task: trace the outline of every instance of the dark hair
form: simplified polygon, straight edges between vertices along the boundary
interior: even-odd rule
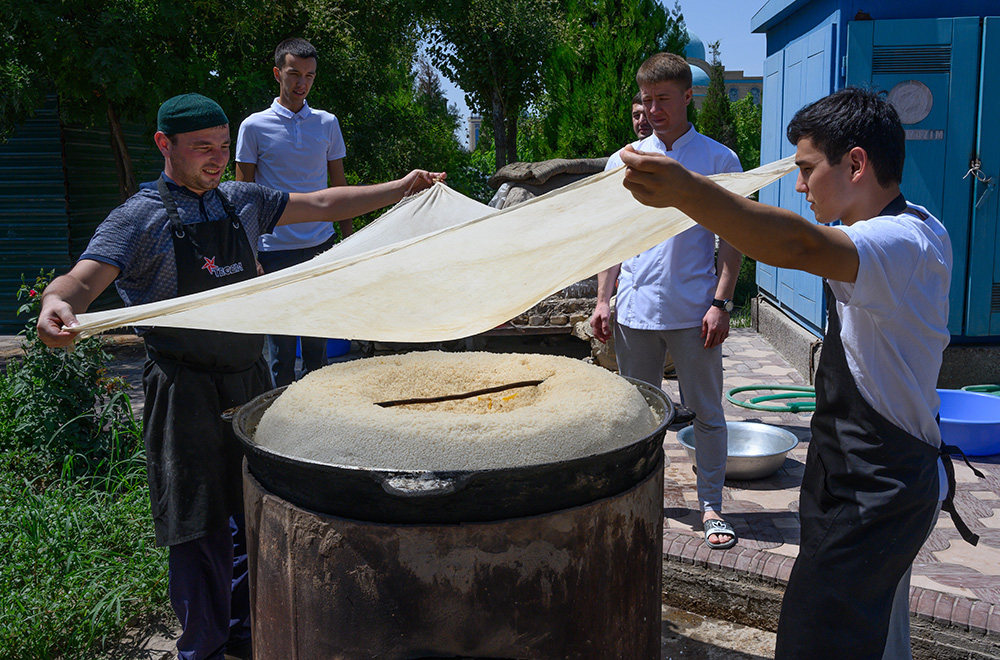
[[[632,105],[642,105],[642,102],[641,93],[638,92],[633,96],[632,101]]]
[[[640,87],[644,84],[653,84],[668,81],[676,81],[685,90],[691,88],[693,80],[690,66],[684,58],[672,53],[661,52],[656,53],[645,60],[639,68],[636,75],[636,80]]]
[[[901,182],[905,155],[905,133],[896,110],[882,93],[856,87],[847,87],[800,109],[792,119],[787,128],[787,138],[794,145],[806,137],[824,154],[830,165],[836,165],[853,147],[861,147],[867,153],[878,182],[882,187]]]
[[[291,55],[301,58],[312,58],[318,60],[318,55],[316,50],[311,43],[301,38],[289,38],[279,43],[275,50],[275,66],[279,68],[283,67],[285,63],[286,55]]]

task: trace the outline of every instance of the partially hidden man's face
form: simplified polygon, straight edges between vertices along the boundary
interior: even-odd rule
[[[676,81],[670,80],[661,82],[645,84],[640,87],[641,96],[647,119],[651,125],[654,132],[660,135],[676,136],[685,132],[688,124],[687,117],[687,107],[691,100],[693,92],[690,88],[686,88]]]
[[[644,106],[640,103],[633,104],[631,112],[633,129],[637,137],[641,139],[648,137],[652,134],[652,127],[646,117]]]
[[[318,61],[314,58],[302,58],[286,53],[284,66],[274,68],[274,76],[279,85],[279,96],[285,106],[300,109],[307,97],[315,80]]]
[[[843,219],[851,197],[850,183],[852,174],[850,158],[845,155],[837,165],[830,164],[825,154],[808,138],[801,138],[796,145],[795,162],[799,169],[795,190],[805,194],[818,223],[828,223]]]
[[[218,186],[230,154],[230,140],[229,124],[218,126],[175,135],[176,144],[166,140],[158,141],[167,160],[168,168],[167,175],[177,183],[198,194],[202,194]]]

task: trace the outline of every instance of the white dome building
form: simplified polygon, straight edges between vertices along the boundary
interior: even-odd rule
[[[688,30],[689,43],[685,49],[685,56],[692,72],[693,102],[696,108],[700,110],[710,81],[709,75],[711,67],[707,60],[708,52],[704,43],[699,37]],[[761,105],[762,77],[756,77],[746,76],[742,70],[724,70],[726,91],[732,103],[748,95],[752,97],[757,105]]]

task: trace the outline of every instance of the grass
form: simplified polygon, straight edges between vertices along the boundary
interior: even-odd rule
[[[731,315],[730,322],[730,328],[745,328],[751,326],[750,300],[757,295],[756,276],[756,262],[748,257],[744,257],[741,266],[734,295],[734,303],[735,307]]]
[[[61,658],[66,660],[120,657],[113,649],[128,628],[167,609],[165,549],[154,547],[139,426],[133,419],[128,427],[118,431],[122,455],[110,458],[94,476],[74,477],[64,463],[60,471],[47,464],[40,453],[25,449],[0,452],[0,587],[0,657],[27,660]]]

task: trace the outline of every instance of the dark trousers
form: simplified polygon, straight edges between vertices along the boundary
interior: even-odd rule
[[[295,379],[296,343],[299,338],[292,336],[268,335],[267,339],[270,356],[270,368],[275,388],[291,384]],[[286,250],[262,251],[258,252],[258,260],[265,273],[272,273],[305,262],[332,247],[333,239],[315,247]],[[303,374],[319,369],[327,365],[327,348],[328,340],[324,338],[301,337],[301,347]]]
[[[177,642],[178,660],[222,660],[226,651],[242,654],[250,646],[250,614],[246,543],[243,514],[230,518],[229,526],[194,540],[171,546],[169,550],[169,597],[183,631]]]

